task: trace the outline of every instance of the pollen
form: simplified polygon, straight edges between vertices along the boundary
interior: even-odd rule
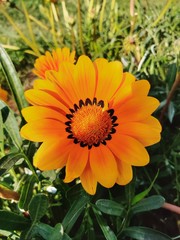
[[[118,117],[114,116],[114,109],[104,110],[104,101],[100,100],[99,102],[95,97],[92,102],[88,97],[85,102],[80,99],[79,104],[80,105],[74,104],[74,109],[70,109],[71,114],[67,114],[66,117],[70,120],[65,123],[68,127],[67,126],[65,131],[69,133],[68,138],[73,139],[75,144],[80,143],[80,146],[83,147],[88,146],[89,150],[93,146],[98,147],[101,143],[106,145],[106,141],[112,138],[111,134],[114,134],[116,131],[115,127],[119,124],[115,123]]]
[[[90,145],[97,144],[105,139],[110,131],[112,127],[112,123],[110,115],[99,106],[93,105],[87,105],[89,106],[84,106],[75,113],[73,118],[71,126],[72,132],[75,138],[81,142],[85,144]]]

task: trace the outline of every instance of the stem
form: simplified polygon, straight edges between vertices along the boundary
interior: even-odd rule
[[[161,123],[162,123],[165,113],[167,110],[171,100],[173,96],[175,91],[178,87],[180,84],[180,74],[178,74],[175,81],[174,82],[172,87],[167,97],[167,100],[165,105],[161,112],[160,118],[159,119]]]
[[[99,28],[99,32],[102,33],[103,25],[104,12],[106,3],[106,0],[103,0],[102,7],[100,14]]]
[[[83,44],[82,28],[82,24],[81,11],[81,5],[80,0],[78,0],[78,6],[77,4],[78,14],[78,19],[79,33],[79,38],[81,50],[84,55],[85,53],[85,52]]]
[[[174,213],[180,214],[180,207],[177,206],[169,203],[163,203],[165,204],[161,207],[164,208],[171,211],[172,212],[176,212]]]
[[[28,158],[25,153],[23,153],[24,157],[24,159],[29,168],[32,172],[36,178],[37,181],[39,181],[37,174],[34,168]]]

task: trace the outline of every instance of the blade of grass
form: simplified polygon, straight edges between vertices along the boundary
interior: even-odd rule
[[[0,11],[6,18],[15,30],[19,35],[23,41],[24,41],[26,45],[30,47],[34,52],[36,56],[40,56],[39,50],[37,53],[37,50],[34,45],[23,33],[20,29],[15,23],[14,21],[8,13],[2,8],[1,7]]]
[[[24,95],[24,91],[21,83],[17,73],[13,64],[10,58],[7,53],[1,45],[0,46],[0,62],[2,66],[2,68],[6,78],[11,90],[15,100],[20,113],[21,113],[21,110],[28,105],[25,99]]]
[[[171,4],[171,2],[174,0],[168,0],[166,4],[161,12],[158,17],[154,22],[152,25],[154,28],[158,23],[161,19],[162,19],[164,15],[167,11]]]
[[[28,12],[27,11],[26,5],[25,5],[24,1],[21,1],[22,6],[26,20],[26,22],[30,38],[31,38],[34,50],[39,56],[40,54],[35,38],[32,28]]]

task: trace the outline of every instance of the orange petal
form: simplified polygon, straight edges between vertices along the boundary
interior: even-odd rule
[[[147,96],[149,92],[150,88],[150,83],[146,80],[137,80],[139,81],[135,81],[132,85],[132,94],[135,96]]]
[[[90,193],[88,194],[94,195],[96,192],[97,185],[97,181],[95,176],[92,171],[90,166],[89,163],[88,163],[81,176],[80,177],[81,183],[86,192]]]
[[[53,94],[45,92],[45,91],[33,89],[32,89],[25,91],[25,96],[28,101],[33,105],[38,105],[42,106],[55,107],[64,111],[64,113],[65,113],[69,111],[67,107],[55,97],[54,98]]]
[[[46,78],[50,80],[52,82],[58,85],[59,89],[59,95],[60,95],[62,99],[66,99],[66,100],[71,106],[75,104],[73,103],[78,103],[79,101],[79,97],[77,97],[77,94],[75,90],[74,77],[74,71],[75,67],[74,65],[69,63],[70,62],[63,62],[61,65],[61,67],[58,72],[52,71],[48,71],[46,74]]]
[[[58,139],[52,140],[53,139],[43,142],[37,151],[35,155],[33,160],[34,166],[44,171],[45,170],[51,170],[55,169],[62,168],[64,167],[67,161],[68,154],[71,148],[70,142],[68,140],[64,139],[60,139],[56,138]]]
[[[143,97],[139,96],[141,97],[135,97],[128,100],[123,104],[118,106],[116,106],[116,116],[118,116],[118,120],[119,124],[126,122],[143,120],[150,116],[157,108],[159,106],[159,102],[156,98],[150,97]]]
[[[49,138],[52,139],[52,138],[54,139],[58,137],[61,138],[65,136],[66,136],[65,127],[66,126],[59,121],[51,119],[43,119],[40,121],[33,121],[28,123],[22,127],[20,132],[23,138],[24,137],[26,139],[37,142],[41,142],[45,141]]]
[[[117,158],[118,173],[119,171],[118,177],[116,183],[120,185],[125,185],[129,183],[132,179],[133,176],[132,167],[131,165],[121,161],[118,159]]]
[[[62,49],[58,48],[58,49],[52,51],[52,56],[50,52],[46,52],[45,55],[39,57],[36,61],[34,65],[35,66],[34,73],[43,79],[45,79],[45,76],[46,72],[51,70],[58,71],[59,67],[60,67],[62,62],[67,61],[73,63],[74,63],[75,52],[70,53],[70,51],[68,48],[64,48]]]
[[[118,127],[119,132],[124,135],[128,135],[136,139],[140,142],[145,146],[149,146],[156,143],[160,141],[160,136],[161,126],[159,122],[154,118],[153,124],[140,122],[135,122],[121,123]],[[155,128],[154,126],[155,124]]]
[[[146,150],[142,144],[135,139],[129,136],[123,135],[116,133],[110,141],[107,141],[107,145],[115,156],[122,161],[131,165],[138,166],[143,166],[149,163],[149,156]]]
[[[93,99],[95,93],[96,83],[95,74],[95,70],[94,66],[92,62],[88,57],[83,55],[84,56],[80,56],[77,62],[75,69],[75,88],[78,94],[79,100],[81,99],[85,101],[87,97],[88,98]]]
[[[95,96],[96,96],[98,100],[104,99],[106,100],[110,100],[111,98],[117,90],[120,85],[122,81],[123,72],[123,68],[121,62],[117,61],[109,62],[108,64],[107,60],[103,59],[96,59],[94,63],[95,66],[97,71],[96,76],[97,74],[97,87]]]
[[[83,148],[78,145],[76,145],[74,144],[72,148],[70,153],[69,154],[66,166],[66,176],[64,180],[64,182],[70,182],[81,175],[84,170],[86,165],[87,165],[89,150],[88,152],[88,148]]]
[[[45,119],[43,118],[50,119],[55,119],[61,121],[63,123],[67,121],[67,119],[64,115],[57,111],[47,107],[39,106],[31,106],[26,108],[25,107],[22,111],[22,114],[26,121],[28,122],[38,120]]]
[[[93,147],[90,151],[90,164],[92,171],[94,174],[98,182],[105,187],[109,188],[113,186],[115,184],[118,174],[116,161],[113,154],[109,150],[106,146],[102,145],[98,147]]]

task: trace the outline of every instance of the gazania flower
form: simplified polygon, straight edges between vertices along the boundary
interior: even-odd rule
[[[2,101],[7,102],[8,94],[8,92],[0,87],[0,100],[4,100]]]
[[[60,66],[63,61],[67,61],[73,63],[74,63],[75,53],[75,51],[74,50],[71,54],[69,49],[65,47],[65,48],[53,50],[52,55],[51,53],[47,51],[45,54],[45,55],[40,56],[36,61],[34,65],[35,66],[34,73],[40,77],[41,78],[45,79],[45,75],[46,71],[53,70],[58,71],[58,70]]]
[[[130,182],[132,178],[132,166],[143,166],[149,163],[149,155],[144,147],[157,143],[160,139],[160,135],[161,127],[157,119],[151,116],[152,112],[158,107],[159,103],[157,99],[147,96],[150,86],[147,80],[136,81],[135,77],[127,72],[123,73],[122,65],[119,61],[109,62],[105,59],[97,59],[93,62],[86,56],[80,56],[76,65],[69,62],[62,62],[58,71],[48,71],[46,74],[46,80],[36,80],[33,89],[26,91],[25,96],[32,106],[23,109],[22,113],[28,123],[21,130],[21,134],[24,138],[42,143],[34,157],[34,165],[41,170],[45,170],[56,169],[66,167],[66,175],[64,181],[69,182],[79,177],[83,187],[90,194],[95,194],[98,183],[107,188],[111,188],[116,183],[120,185],[124,185]]]

